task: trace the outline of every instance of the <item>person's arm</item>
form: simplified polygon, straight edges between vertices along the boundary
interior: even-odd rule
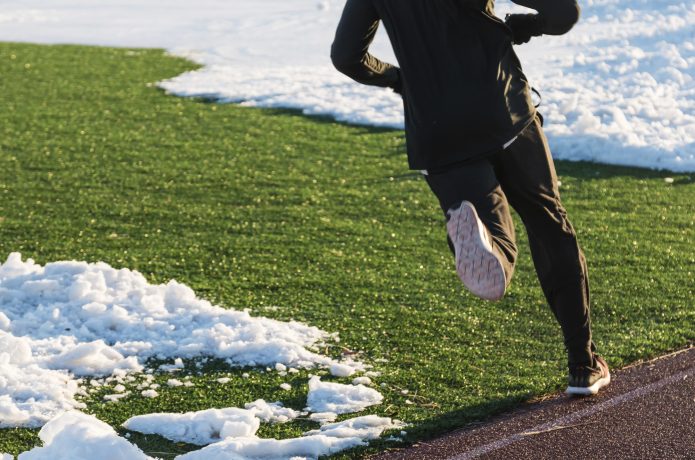
[[[400,93],[401,87],[399,69],[392,65],[381,61],[368,52],[369,47],[372,42],[377,31],[380,20],[371,0],[348,0],[344,9],[331,50],[331,59],[336,69],[358,82],[363,84],[384,87],[389,87]]]
[[[561,35],[569,32],[578,21],[580,14],[580,8],[576,0],[511,0],[515,3],[536,10],[538,14],[513,14],[508,16],[505,22],[512,30],[514,34],[514,43],[519,44],[528,42],[531,37],[543,35]]]

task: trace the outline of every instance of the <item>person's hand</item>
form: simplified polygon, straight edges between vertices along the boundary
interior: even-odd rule
[[[527,43],[533,37],[542,35],[543,27],[543,19],[537,14],[510,14],[506,16],[505,21],[506,25],[512,30],[513,36],[513,43],[517,45]]]

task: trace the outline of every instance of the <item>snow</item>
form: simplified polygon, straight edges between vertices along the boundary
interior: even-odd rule
[[[309,393],[307,399],[307,407],[305,410],[313,412],[331,412],[337,414],[341,414],[357,412],[371,406],[381,404],[383,397],[379,392],[363,385],[347,385],[330,382],[322,382],[318,376],[313,376],[309,382]]]
[[[333,412],[317,412],[309,414],[309,419],[323,424],[335,421],[339,415]]]
[[[300,416],[301,412],[295,410],[290,408],[284,408],[281,402],[267,403],[263,399],[259,399],[251,403],[245,404],[245,409],[250,411],[263,422],[278,423],[284,423],[294,419]]]
[[[337,453],[342,450],[366,444],[366,441],[378,438],[385,430],[399,429],[404,426],[401,422],[371,415],[351,419],[338,423],[325,425],[320,429],[307,432],[302,437],[280,440],[251,437],[247,438],[230,438],[197,451],[177,457],[177,460],[239,460],[243,459],[266,460],[272,460],[289,459],[295,457],[306,459],[316,459],[320,456]]]
[[[133,417],[127,420],[122,426],[126,429],[146,434],[157,434],[176,442],[184,442],[197,445],[207,445],[221,440],[228,437],[249,437],[255,435],[260,425],[260,420],[255,416],[253,411],[236,408],[226,408],[224,409],[210,409],[197,412],[190,412],[183,414],[150,414]]]
[[[322,435],[311,436],[279,440],[273,439],[265,439],[253,437],[245,438],[231,438],[208,446],[200,450],[195,451],[176,457],[176,460],[284,460],[295,458],[308,459],[316,459],[321,456],[332,454],[350,448],[365,445],[365,441],[357,437],[347,438],[338,438]]]
[[[329,367],[337,362],[310,350],[331,337],[327,332],[296,322],[283,322],[252,316],[248,313],[215,306],[197,297],[190,288],[174,281],[161,285],[150,285],[140,273],[126,269],[115,269],[104,263],[56,262],[41,266],[31,260],[23,261],[18,253],[12,253],[0,267],[0,310],[4,327],[0,332],[0,426],[21,426],[38,427],[64,411],[83,406],[75,399],[81,391],[76,376],[116,376],[122,380],[129,374],[142,372],[148,358],[171,359],[174,364],[162,366],[161,371],[175,371],[184,368],[182,358],[214,357],[224,359],[231,365],[274,366],[278,363],[303,368],[318,366]],[[158,397],[152,375],[146,375],[145,382],[137,387],[139,396]],[[108,401],[116,401],[127,396],[127,391],[105,396]],[[364,364],[348,361],[354,368],[364,368]],[[103,384],[98,380],[92,380],[90,385],[97,387]]]
[[[280,423],[285,423],[296,418],[302,414],[298,411],[284,407],[280,402],[268,403],[261,398],[251,403],[246,404],[244,409],[238,408],[211,409],[181,414],[169,413],[159,413],[136,416],[129,419],[123,424],[124,428],[146,434],[157,434],[173,441],[182,442],[198,445],[206,445],[217,442],[229,437],[253,437],[259,429],[261,422]]]
[[[19,455],[18,460],[147,460],[152,459],[139,449],[117,434],[114,429],[94,417],[75,411],[69,411],[55,418],[46,424],[39,432],[39,436],[45,446],[35,448]]]
[[[368,386],[372,385],[372,381],[369,377],[365,376],[361,376],[363,377],[358,377],[354,379],[353,378],[352,384],[355,385],[363,385]]]
[[[136,430],[146,434],[160,434],[172,440],[201,445],[210,444],[202,449],[178,456],[175,460],[284,460],[292,458],[313,459],[353,447],[365,445],[367,441],[378,438],[386,430],[402,429],[405,425],[401,422],[373,415],[354,418],[337,423],[323,425],[320,429],[306,432],[301,437],[281,440],[259,438],[254,436],[259,426],[257,407],[272,407],[274,411],[282,408],[279,403],[268,404],[260,400],[247,405],[248,409],[216,409],[184,414],[153,414],[131,418],[124,425],[127,429]],[[76,411],[68,411],[48,422],[38,434],[44,445],[20,454],[19,460],[153,460],[125,439],[118,436],[114,429],[92,416]],[[13,458],[5,453],[8,459]]]
[[[347,377],[352,375],[355,373],[355,369],[351,366],[338,363],[335,363],[330,366],[330,373],[335,376],[340,377]]]
[[[158,398],[153,369],[146,369],[148,357],[171,361],[156,368],[161,372],[176,372],[186,368],[183,359],[223,358],[231,365],[255,365],[286,374],[288,369],[319,367],[348,375],[368,367],[350,359],[339,363],[310,349],[335,336],[302,324],[251,317],[248,313],[220,308],[196,297],[191,288],[173,281],[163,285],[150,285],[141,274],[125,269],[115,269],[104,263],[56,262],[41,266],[14,253],[0,267],[0,427],[44,425],[39,434],[44,445],[21,454],[18,460],[122,460],[149,459],[146,455],[103,422],[73,409],[85,407],[75,398],[107,387],[114,391],[102,398],[113,404],[126,397]],[[283,440],[256,438],[260,423],[284,423],[308,414],[259,399],[239,408],[212,409],[182,414],[159,413],[136,416],[123,423],[125,428],[147,434],[157,434],[174,441],[209,447],[176,458],[186,459],[306,458],[312,458],[360,445],[397,425],[389,419],[361,418],[322,427],[300,438]],[[323,423],[335,420],[338,413],[356,412],[382,401],[381,394],[362,385],[346,385],[321,381],[316,375],[309,380],[308,410],[325,412],[313,418]],[[167,387],[192,386],[187,377],[167,380]],[[231,378],[221,377],[217,382],[228,383]]]
[[[405,427],[401,422],[393,421],[389,418],[380,417],[375,415],[367,415],[346,420],[338,423],[324,424],[320,429],[307,432],[305,435],[316,435],[320,434],[333,437],[344,438],[358,437],[367,440],[378,439],[385,430],[398,429]]]
[[[23,338],[19,338],[5,332],[0,332],[0,382],[0,427],[29,426],[36,426],[46,421],[52,416],[65,410],[82,407],[75,399],[79,389],[77,382],[65,373],[47,369],[33,356],[30,341]]]
[[[330,115],[342,121],[383,126],[403,127],[401,98],[387,90],[360,86],[334,71],[329,61],[329,47],[345,0],[234,0],[233,4],[220,0],[200,0],[193,3],[182,0],[104,0],[96,3],[89,0],[7,0],[0,14],[0,40],[52,43],[76,43],[138,47],[164,47],[173,53],[191,58],[205,65],[202,69],[181,75],[159,84],[173,95],[210,97],[251,106],[299,108],[308,114]],[[593,161],[695,172],[695,46],[693,42],[695,4],[688,0],[581,0],[582,20],[568,36],[535,38],[530,44],[517,47],[530,82],[543,94],[547,133],[556,158]],[[395,63],[389,43],[382,30],[373,45],[373,54]],[[499,0],[497,16],[524,9]]]

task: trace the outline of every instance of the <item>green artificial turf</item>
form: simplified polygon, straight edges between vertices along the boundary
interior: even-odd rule
[[[67,259],[104,262],[141,271],[154,283],[176,278],[216,304],[282,320],[296,319],[341,335],[340,347],[327,348],[328,353],[352,352],[383,374],[375,379],[385,397],[384,403],[367,411],[409,422],[407,442],[422,440],[513,407],[526,400],[560,390],[565,382],[565,359],[560,332],[539,290],[522,227],[517,227],[521,252],[515,279],[504,301],[489,304],[468,295],[456,279],[439,208],[419,174],[407,170],[402,131],[343,125],[289,111],[256,109],[167,96],[154,83],[194,68],[192,63],[156,51],[67,46],[42,46],[0,43],[0,260],[16,250],[42,264]],[[695,180],[687,175],[584,163],[557,162],[563,198],[587,256],[591,277],[595,339],[610,364],[618,367],[683,346],[695,340],[694,278]],[[190,375],[194,387],[161,388],[158,399],[130,397],[117,404],[103,403],[104,388],[87,397],[88,411],[116,427],[131,415],[159,411],[184,411],[243,404],[259,398],[279,400],[299,410],[305,405],[307,372],[287,377],[256,369],[232,369],[210,362],[200,375],[193,366],[181,375]],[[35,430],[0,429],[0,452],[19,453],[39,443]],[[131,435],[148,454],[168,458],[194,448],[152,436]],[[283,425],[263,425],[260,436],[291,437],[318,426],[306,420]],[[399,444],[381,441],[337,457],[354,458]],[[278,387],[283,381],[293,385],[288,393]],[[221,385],[215,379],[230,375],[233,380]]]

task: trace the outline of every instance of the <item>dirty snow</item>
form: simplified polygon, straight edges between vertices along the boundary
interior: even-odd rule
[[[140,47],[162,47],[205,64],[204,68],[160,83],[171,94],[210,97],[251,106],[299,108],[308,114],[330,115],[344,121],[382,126],[403,127],[402,107],[399,97],[388,90],[360,86],[334,71],[329,61],[329,47],[345,0],[236,0],[232,3],[219,0],[201,0],[192,3],[182,0],[104,0],[96,3],[89,0],[7,0],[0,14],[0,40],[52,43],[76,43]],[[579,0],[583,10],[581,23],[567,36],[540,38],[517,48],[531,83],[543,93],[546,130],[557,158],[671,169],[675,171],[695,171],[695,4],[688,0]],[[381,30],[372,49],[376,55],[395,63],[388,40]],[[498,16],[523,9],[505,0],[497,2]]]
[[[115,269],[104,263],[64,262],[49,263],[45,267],[12,253],[0,269],[0,426],[24,426],[37,427],[66,410],[82,407],[75,399],[81,391],[76,376],[117,376],[114,385],[130,373],[141,372],[147,358],[172,359],[171,372],[183,368],[182,358],[211,357],[225,359],[231,365],[274,366],[278,363],[305,368],[316,366],[329,367],[336,363],[331,358],[312,352],[311,348],[334,337],[319,329],[295,322],[283,322],[252,316],[247,312],[223,309],[197,297],[190,288],[174,281],[161,285],[150,285],[141,274],[125,269]],[[158,397],[157,385],[153,383],[151,374],[137,389],[143,397]],[[128,395],[115,393],[105,399],[115,401]],[[355,368],[364,368],[364,364],[348,361]],[[96,380],[92,380],[92,387],[102,385]]]

